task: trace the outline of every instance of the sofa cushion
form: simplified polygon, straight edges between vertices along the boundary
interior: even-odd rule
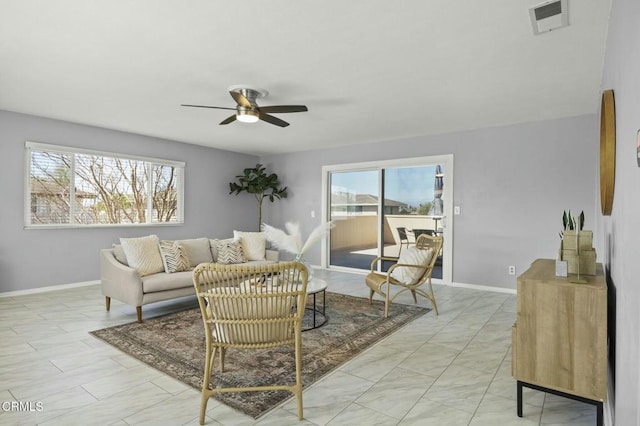
[[[266,242],[266,237],[264,232],[243,232],[234,230],[233,233],[236,240],[240,241],[245,259],[249,261],[258,260],[265,260]]]
[[[162,257],[165,273],[172,273],[190,270],[190,263],[183,246],[176,241],[164,240],[160,242],[160,250]]]
[[[140,276],[144,276],[164,271],[164,266],[160,252],[159,245],[159,240],[156,234],[144,237],[136,238],[120,238],[120,241],[130,267],[136,269]]]
[[[233,264],[244,263],[245,261],[240,241],[219,240],[217,243],[217,263],[226,264]]]
[[[194,267],[201,263],[209,263],[213,262],[213,259],[210,247],[210,243],[208,238],[197,238],[195,239],[176,240],[180,244],[181,244],[186,252],[187,257],[191,266]]]
[[[190,271],[183,271],[170,274],[164,272],[142,277],[143,293],[150,293],[176,289],[188,287],[193,287],[193,278],[192,280],[193,273]]]

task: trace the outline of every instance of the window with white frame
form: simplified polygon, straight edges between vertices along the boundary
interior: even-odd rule
[[[59,226],[64,227],[100,226],[107,225],[174,224],[183,223],[183,181],[185,162],[180,162],[85,150],[61,146],[26,142],[25,147],[26,154],[25,197],[25,225],[30,228]]]

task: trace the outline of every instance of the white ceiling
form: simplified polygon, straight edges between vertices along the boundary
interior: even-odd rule
[[[598,109],[610,0],[569,0],[569,27],[534,36],[527,10],[542,0],[270,0],[186,0],[40,0],[0,0],[0,109],[53,118],[258,155],[289,152],[434,134],[595,113]],[[292,124],[284,129],[267,123],[218,125],[231,111],[180,107],[181,103],[235,107],[226,89],[235,84],[246,84],[266,89],[271,93],[259,105],[306,104],[310,112],[276,115]]]

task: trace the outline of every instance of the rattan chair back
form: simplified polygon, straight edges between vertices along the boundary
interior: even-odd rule
[[[298,399],[299,416],[302,420],[301,343],[301,330],[305,307],[308,272],[305,266],[298,262],[281,262],[275,264],[254,266],[250,265],[226,265],[214,263],[206,263],[198,265],[193,272],[193,280],[204,324],[206,343],[206,356],[201,405],[200,422],[203,425],[208,399],[213,393],[276,390],[287,390],[293,392]],[[292,344],[295,348],[296,368],[296,385],[251,386],[228,388],[211,388],[211,375],[214,369],[215,353],[219,352],[219,364],[220,374],[224,374],[224,358],[226,350],[230,348],[243,349],[262,349]]]

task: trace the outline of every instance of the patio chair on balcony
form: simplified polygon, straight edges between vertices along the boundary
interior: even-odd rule
[[[398,254],[399,257],[402,251],[403,244],[407,244],[406,245],[408,249],[410,242],[408,238],[407,231],[405,227],[396,227],[399,236],[400,246]]]
[[[430,301],[437,316],[438,313],[437,306],[431,283],[431,277],[436,260],[443,244],[443,238],[439,236],[433,236],[422,234],[417,239],[415,244],[405,250],[399,258],[383,257],[376,257],[371,264],[371,270],[365,279],[365,283],[370,289],[370,303],[372,303],[374,293],[381,295],[385,301],[385,318],[388,317],[389,304],[393,302],[400,294],[410,291],[417,305],[417,293]],[[375,272],[377,264],[382,261],[392,261],[396,263],[391,266],[386,273]],[[400,288],[393,296],[394,288]],[[421,288],[428,283],[428,289]]]
[[[429,229],[413,229],[412,232],[413,232],[416,239],[421,235],[424,234],[432,236],[435,236],[436,234],[435,230]]]

